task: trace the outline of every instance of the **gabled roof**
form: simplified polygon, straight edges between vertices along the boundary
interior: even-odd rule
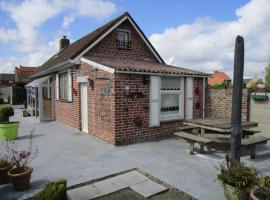
[[[166,63],[160,63],[142,60],[126,58],[113,57],[103,56],[89,55],[91,56],[83,56],[82,60],[83,62],[87,62],[92,65],[95,66],[99,66],[101,65],[107,68],[111,68],[114,71],[110,70],[110,72],[121,73],[125,73],[146,74],[156,74],[182,76],[209,76],[212,74],[209,74],[193,70],[187,69],[165,64]]]
[[[161,57],[148,40],[147,38],[133,19],[128,12],[125,12],[125,13],[90,33],[76,41],[70,44],[69,46],[62,50],[52,57],[50,59],[40,66],[36,74],[40,72],[62,63],[66,61],[73,60],[86,50],[88,49],[90,45],[95,43],[98,40],[108,31],[116,25],[123,20],[127,19],[131,20],[131,22],[139,32],[153,53],[161,63],[165,63]]]
[[[208,80],[208,84],[211,86],[213,86],[217,84],[221,84],[225,82],[223,81],[231,81],[231,79],[225,72],[215,71],[213,75]]]

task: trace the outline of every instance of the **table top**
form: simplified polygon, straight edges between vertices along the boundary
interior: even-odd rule
[[[224,132],[230,132],[231,130],[231,121],[230,119],[226,119],[208,118],[201,118],[197,119],[185,120],[183,123],[187,125],[190,125],[202,128]],[[242,129],[256,127],[258,126],[258,123],[254,122],[242,121]]]

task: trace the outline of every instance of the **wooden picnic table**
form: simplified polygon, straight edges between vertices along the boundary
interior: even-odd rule
[[[231,123],[230,119],[226,119],[208,118],[201,118],[197,119],[185,120],[182,124],[187,125],[199,128],[201,129],[201,134],[204,134],[205,129],[206,130],[210,130],[226,134],[229,134],[231,131]],[[247,129],[255,127],[259,126],[258,125],[258,123],[254,122],[242,121],[242,129]]]

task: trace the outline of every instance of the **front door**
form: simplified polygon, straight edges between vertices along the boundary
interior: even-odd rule
[[[81,86],[81,123],[82,131],[88,133],[88,93],[87,88],[88,88],[86,83],[82,83]]]

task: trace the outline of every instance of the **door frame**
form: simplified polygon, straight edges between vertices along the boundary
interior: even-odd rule
[[[88,120],[88,91],[88,87],[87,83],[81,83],[80,86],[80,101],[81,107],[80,105],[81,123],[81,130],[82,132],[89,133]],[[83,106],[86,106],[84,109]],[[86,115],[85,113],[86,111]],[[86,102],[83,102],[84,101]],[[85,126],[87,127],[84,127]]]

